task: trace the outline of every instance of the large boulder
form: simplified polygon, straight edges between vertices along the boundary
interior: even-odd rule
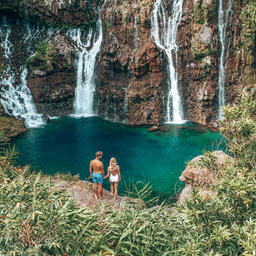
[[[209,156],[201,155],[196,157],[190,161],[186,168],[182,173],[179,179],[187,184],[179,196],[178,203],[183,204],[186,199],[190,197],[194,187],[200,188],[199,189],[200,194],[204,195],[208,198],[212,193],[211,188],[222,169],[227,165],[231,164],[233,162],[233,158],[222,151],[218,150],[213,152],[210,156],[211,160],[210,161]]]

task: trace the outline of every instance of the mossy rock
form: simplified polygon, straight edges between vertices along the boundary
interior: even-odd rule
[[[201,43],[200,42],[192,44],[192,57],[196,60],[200,62],[207,56],[215,54],[217,50],[211,48],[211,45],[209,44]]]
[[[31,57],[26,60],[26,64],[31,71],[33,71],[36,69],[43,70],[52,71],[54,66],[55,66],[55,62],[56,54],[54,49],[51,43],[43,41],[36,45],[36,49],[37,49],[34,56]]]
[[[209,4],[207,3],[203,0],[199,0],[195,5],[193,9],[194,21],[196,23],[203,24],[207,22],[208,23],[214,23],[214,17],[216,16],[217,12],[217,4],[215,3]]]

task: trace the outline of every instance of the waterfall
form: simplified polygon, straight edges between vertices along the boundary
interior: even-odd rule
[[[173,4],[172,13],[170,17],[166,21],[166,14],[162,4],[162,0],[156,0],[152,13],[151,18],[152,30],[151,34],[155,41],[156,45],[160,48],[165,51],[168,59],[168,63],[169,79],[168,86],[169,88],[167,102],[167,113],[166,119],[167,123],[180,123],[184,122],[182,106],[178,88],[178,76],[177,65],[178,51],[178,47],[176,43],[176,38],[179,24],[182,16],[182,12],[183,0],[173,0]],[[171,114],[171,109],[172,111],[172,117]]]
[[[118,118],[117,113],[117,107],[116,100],[116,96],[117,95],[113,94],[113,102],[114,116],[114,120],[112,121],[117,122]]]
[[[42,115],[37,113],[36,108],[34,104],[33,98],[29,89],[27,86],[27,68],[24,66],[21,67],[21,74],[20,76],[21,84],[15,87],[14,86],[15,80],[15,76],[11,68],[11,64],[8,62],[7,68],[4,73],[3,77],[0,82],[2,86],[1,91],[1,103],[5,110],[5,112],[19,119],[24,119],[25,126],[29,128],[43,126],[45,122]],[[0,37],[2,41],[1,45],[4,49],[4,55],[8,60],[10,62],[12,51],[13,46],[9,40],[9,37],[11,33],[11,28],[6,22],[6,17],[3,21],[3,24],[0,28]]]
[[[108,119],[108,118],[109,114],[108,116],[109,104],[108,103],[109,99],[109,95],[107,90],[106,92],[106,100],[105,101],[107,105],[106,106],[104,114],[104,119]]]
[[[134,19],[134,52],[136,52],[138,48],[139,39],[138,34],[137,22],[137,18],[135,14]]]
[[[219,104],[218,108],[218,118],[222,120],[222,108],[225,104],[225,71],[226,63],[228,55],[228,47],[225,47],[227,43],[227,33],[226,33],[228,24],[229,25],[231,25],[231,19],[232,15],[231,11],[232,7],[232,3],[231,0],[228,1],[228,5],[226,10],[224,13],[223,6],[223,1],[219,0],[218,24],[219,35],[220,45],[221,43],[220,60],[219,68],[218,85],[218,100]]]
[[[93,105],[95,88],[94,75],[96,60],[97,55],[100,50],[102,39],[103,40],[101,18],[97,23],[97,28],[99,29],[99,33],[93,33],[92,29],[90,29],[89,33],[86,39],[86,44],[82,43],[81,36],[81,29],[73,29],[68,32],[70,36],[76,43],[79,50],[76,64],[77,66],[77,84],[76,88],[75,93],[74,107],[75,115],[90,116],[94,114]],[[93,45],[91,46],[91,40]]]
[[[123,123],[126,123],[128,118],[129,108],[128,110],[129,102],[129,92],[131,85],[129,85],[128,88],[124,88],[125,92],[124,107],[124,118]]]

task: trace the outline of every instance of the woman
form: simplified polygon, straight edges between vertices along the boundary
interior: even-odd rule
[[[104,178],[105,180],[108,176],[109,177],[109,181],[111,185],[111,194],[112,198],[114,195],[114,200],[116,200],[117,199],[118,185],[121,179],[120,171],[120,167],[117,164],[116,158],[112,157],[110,160],[110,163],[108,168],[108,172],[107,174]],[[114,191],[115,188],[115,193]]]

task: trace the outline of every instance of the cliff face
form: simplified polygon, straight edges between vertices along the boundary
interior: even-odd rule
[[[100,4],[103,30],[103,39],[100,52],[97,57],[95,77],[96,81],[95,104],[99,116],[119,122],[135,125],[163,123],[166,119],[168,84],[168,59],[165,52],[158,47],[152,38],[151,33],[152,26],[151,19],[155,1],[151,0],[135,1],[127,1],[109,0],[104,3],[99,1],[37,0],[22,1],[0,1],[0,10],[5,11],[13,8],[20,16],[36,20],[46,24],[62,26],[60,30],[55,29],[51,36],[45,32],[35,40],[32,46],[34,57],[29,58],[32,53],[26,55],[20,50],[13,54],[15,63],[14,68],[17,74],[21,64],[26,62],[29,70],[28,85],[32,93],[39,113],[55,116],[70,114],[73,110],[76,82],[76,55],[81,49],[74,47],[74,43],[67,34],[67,26],[84,26],[84,34],[91,23],[95,23],[99,14],[97,8]],[[178,27],[177,40],[178,51],[177,58],[178,86],[184,112],[184,119],[193,121],[205,125],[213,125],[218,116],[219,100],[219,78],[221,57],[224,63],[225,85],[225,104],[233,101],[241,87],[256,82],[256,71],[255,40],[256,23],[255,19],[256,5],[253,0],[239,1],[223,0],[225,39],[221,41],[219,27],[219,2],[215,0],[184,0],[182,18]],[[172,10],[172,1],[162,0],[162,5],[166,12],[170,14]],[[13,40],[16,49],[21,49],[22,34],[16,38],[13,34]],[[46,41],[44,54],[36,54],[41,50],[34,46]],[[4,72],[4,64],[6,60],[2,53],[0,69],[0,74]]]
[[[184,97],[185,111],[188,119],[204,125],[213,123],[218,117],[218,84],[220,68],[221,48],[220,32],[217,25],[220,21],[218,16],[219,6],[218,1],[214,0],[198,0],[192,1],[188,0],[184,2],[184,22],[179,30],[181,55],[180,70],[181,68],[182,89]],[[256,28],[255,23],[256,4],[252,1],[234,1],[224,0],[223,5],[225,29],[223,46],[225,50],[223,52],[225,91],[225,104],[233,102],[241,88],[247,85],[254,84],[256,80],[255,35]]]
[[[243,1],[235,0],[234,3],[233,25],[232,27],[233,31],[231,34],[231,40],[229,50],[229,55],[227,63],[227,71],[226,69],[227,76],[226,93],[226,97],[228,102],[232,102],[237,96],[237,92],[247,85],[251,85],[256,83],[256,21],[255,17],[256,9],[256,2],[251,0],[247,0]]]
[[[33,95],[36,106],[39,113],[44,113],[50,116],[60,116],[70,114],[73,110],[74,94],[76,83],[76,79],[74,65],[76,51],[70,39],[64,34],[58,34],[53,36],[49,42],[44,41],[45,53],[44,55],[40,55],[37,50],[35,55],[27,61],[30,71],[30,76],[28,79],[28,85]]]
[[[100,116],[116,121],[135,125],[159,123],[163,121],[164,98],[167,88],[164,71],[166,62],[163,55],[153,42],[151,38],[150,21],[150,12],[152,8],[153,1],[121,1],[113,0],[107,2],[103,7],[102,15],[104,23],[104,38],[99,63],[100,68],[98,73],[99,83],[97,96],[98,104],[98,112]]]
[[[218,65],[218,49],[219,45],[218,41],[217,14],[217,0],[207,1],[198,1],[186,0],[184,3],[184,13],[182,23],[181,22],[178,35],[180,59],[179,65],[180,89],[182,93],[184,102],[184,108],[186,115],[186,119],[205,125],[213,123],[216,117],[217,99]]]
[[[15,12],[19,14],[19,16],[29,18],[38,22],[52,26],[63,25],[69,26],[73,26],[88,25],[96,22],[98,14],[97,10],[100,0],[94,0],[93,2],[88,0],[20,0],[0,0],[0,10],[10,10]]]

